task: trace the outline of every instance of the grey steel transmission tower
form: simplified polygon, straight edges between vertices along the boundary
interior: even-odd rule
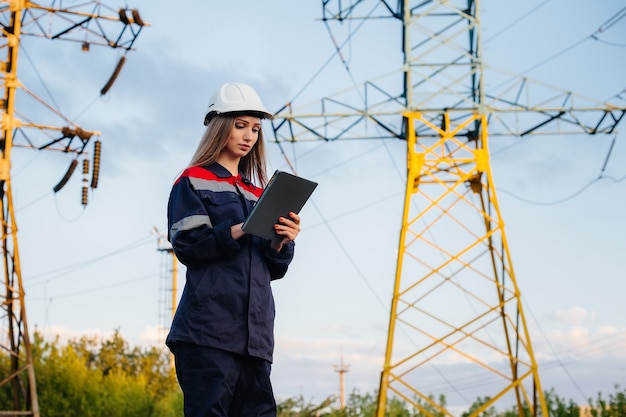
[[[3,358],[1,362],[0,389],[12,406],[7,410],[0,410],[0,415],[40,416],[37,394],[35,372],[27,322],[25,299],[18,248],[17,227],[12,196],[11,177],[11,152],[13,147],[29,148],[37,151],[50,150],[66,153],[73,158],[67,171],[52,191],[57,192],[66,184],[81,159],[83,176],[82,204],[87,205],[88,194],[87,177],[91,169],[91,188],[97,188],[99,171],[100,141],[95,139],[90,165],[86,149],[92,138],[97,138],[100,133],[85,130],[61,114],[21,83],[18,74],[18,58],[24,36],[32,36],[50,40],[74,41],[84,51],[89,51],[90,45],[99,45],[129,51],[146,23],[142,21],[137,10],[111,9],[97,1],[87,1],[64,8],[46,7],[26,0],[2,0],[0,4],[0,24],[2,31],[0,47],[4,54],[0,82],[3,93],[1,105],[0,176],[2,250],[4,261],[5,291],[3,295],[1,312],[2,316],[0,343]],[[32,122],[32,118],[40,116],[46,112],[63,122],[64,126],[55,127]],[[102,96],[111,88],[125,60],[123,55],[113,73],[100,92]],[[37,104],[39,113],[35,113]]]
[[[322,0],[323,20],[326,24],[370,21],[373,27],[383,20],[396,21],[401,29],[403,61],[394,75],[363,83],[335,95],[322,98],[315,109],[301,110],[292,102],[276,113],[272,122],[276,142],[388,139],[399,139],[407,142],[407,173],[404,206],[384,363],[381,375],[377,416],[384,417],[388,396],[396,395],[427,416],[454,415],[434,398],[431,386],[451,386],[454,393],[462,393],[469,385],[449,380],[439,367],[448,363],[464,363],[472,380],[490,388],[484,403],[470,414],[475,417],[502,400],[515,405],[521,416],[548,416],[536,362],[492,178],[488,140],[500,136],[575,134],[595,135],[612,133],[626,112],[625,106],[589,101],[570,92],[535,84],[527,78],[511,78],[497,91],[485,90],[479,0],[411,1],[358,0],[350,2]]]

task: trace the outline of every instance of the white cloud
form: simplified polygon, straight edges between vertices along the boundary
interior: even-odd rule
[[[616,326],[610,325],[606,326],[603,326],[598,328],[596,332],[598,336],[607,337],[615,336],[616,335],[620,333],[620,328],[619,330]],[[623,333],[623,329],[621,332]]]
[[[535,334],[533,341],[535,348],[535,355],[537,360],[551,360],[556,359],[569,361],[570,360],[613,359],[626,359],[626,329],[621,329],[613,325],[606,325],[597,327],[572,326],[562,329],[554,330],[545,334]]]
[[[63,325],[58,324],[54,324],[41,329],[34,329],[39,333],[48,341],[52,341],[58,338],[60,344],[65,344],[69,341],[83,337],[95,338],[99,340],[105,340],[110,339],[113,335],[115,331],[106,331],[96,328],[89,328],[81,330],[73,329]],[[119,332],[122,338],[131,346],[151,347],[152,346],[166,348],[164,344],[164,339],[167,333],[167,330],[158,325],[147,325],[142,330],[137,338],[130,337],[122,331]]]
[[[562,321],[572,325],[577,325],[583,323],[590,315],[586,310],[578,306],[574,306],[566,310],[556,310],[555,317],[558,321]]]
[[[165,328],[159,325],[148,325],[144,327],[139,336],[139,345],[150,346],[161,347],[165,348],[164,342],[169,328]]]
[[[384,351],[374,343],[351,339],[340,340],[332,339],[316,339],[312,340],[286,336],[277,337],[276,344],[276,356],[281,355],[286,355],[294,359],[298,360],[302,359],[307,360],[321,361],[333,364],[338,363],[343,356],[344,363],[356,362],[367,363],[382,363],[383,359],[382,355]]]
[[[95,337],[99,339],[108,339],[113,335],[114,331],[106,331],[99,329],[87,329],[81,330],[71,329],[63,325],[55,324],[41,329],[36,329],[44,338],[46,340],[50,341],[55,340],[58,336],[59,343],[64,344],[68,342],[69,340],[78,339],[84,336],[91,337]]]

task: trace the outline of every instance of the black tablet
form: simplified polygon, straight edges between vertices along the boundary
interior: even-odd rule
[[[280,237],[275,232],[274,225],[278,223],[279,217],[288,217],[289,212],[294,212],[298,214],[317,186],[317,183],[309,180],[283,171],[277,170],[270,179],[267,185],[255,205],[253,209],[246,219],[242,226],[244,232],[269,239],[276,239]]]

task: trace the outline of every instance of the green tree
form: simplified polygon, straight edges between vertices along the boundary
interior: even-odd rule
[[[490,397],[478,397],[475,402],[471,404],[470,408],[465,412],[461,414],[461,417],[468,417],[471,415],[476,415],[475,413],[480,409],[484,407],[491,399]],[[493,405],[485,408],[482,412],[477,415],[483,417],[494,417],[498,416],[497,411]]]
[[[312,417],[327,416],[328,410],[334,399],[334,397],[328,397],[319,404],[315,404],[310,400],[306,400],[301,394],[301,396],[288,398],[277,402],[277,417]]]
[[[372,417],[376,416],[378,405],[378,396],[377,392],[371,393],[363,393],[355,389],[349,395],[344,409],[334,409],[323,415],[330,417]],[[411,409],[407,403],[398,397],[391,397],[387,399],[385,414],[386,417],[415,417],[424,415],[415,410]],[[432,406],[423,401],[419,404],[426,409],[431,409]],[[445,403],[445,396],[440,396],[439,401]]]
[[[594,417],[626,417],[626,390],[620,391],[619,385],[615,385],[615,393],[609,394],[608,399],[605,399],[602,393],[598,393],[595,402],[590,399],[589,402],[591,415]]]
[[[554,389],[545,392],[544,397],[548,411],[548,414],[552,417],[580,417],[580,407],[572,400],[567,400],[557,395]]]
[[[341,416],[342,417],[371,417],[375,416],[377,407],[377,393],[372,394],[370,393],[362,393],[358,390],[354,389],[348,396],[344,410],[341,410],[341,414],[336,414],[337,417]]]
[[[160,398],[157,401],[154,413],[152,417],[183,417],[183,405],[184,405],[182,392],[177,384],[175,389],[170,391]]]
[[[183,397],[170,364],[170,353],[164,349],[131,347],[116,330],[111,337],[106,339],[85,336],[71,340],[62,346],[58,337],[48,342],[36,331],[32,339],[32,351],[35,367],[41,417],[183,417]],[[318,403],[305,399],[301,396],[278,401],[278,417],[375,417],[377,405],[377,393],[363,393],[355,390],[349,394],[346,405],[343,409],[338,409],[336,396],[330,396]],[[418,398],[408,402],[399,397],[388,397],[385,413],[385,417],[444,417],[447,404],[445,395],[431,396],[424,398]],[[589,415],[593,417],[626,417],[626,392],[615,385],[615,392],[607,394],[598,393],[596,398],[589,400]],[[468,417],[481,410],[477,417],[529,417],[533,414],[525,405],[521,411],[515,406],[499,412],[493,406],[483,407],[490,401],[489,397],[478,397],[460,417]],[[578,417],[585,416],[575,402],[560,397],[552,390],[545,392],[546,403],[550,417]],[[13,410],[12,387],[2,386],[0,390],[0,408],[7,410]],[[0,352],[0,370],[5,376],[10,371],[10,355],[6,352]]]
[[[98,394],[102,380],[100,375],[87,367],[79,353],[71,346],[59,347],[58,338],[51,342],[45,342],[40,334],[35,333],[32,352],[35,364],[35,372],[37,380],[38,398],[42,416],[51,417],[61,416],[74,417],[83,416],[87,417],[96,416],[101,399]]]
[[[70,416],[101,417],[150,417],[159,414],[163,417],[173,417],[182,415],[182,397],[168,364],[168,353],[153,348],[143,349],[130,347],[117,331],[109,339],[101,340],[91,337],[83,337],[69,341],[65,346],[60,346],[58,338],[51,342],[46,342],[40,334],[36,333],[33,339],[33,354],[37,379],[39,402],[42,417]],[[171,412],[180,403],[180,413]]]

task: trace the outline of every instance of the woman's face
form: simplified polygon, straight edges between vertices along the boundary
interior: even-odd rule
[[[234,125],[230,132],[227,142],[226,147],[223,149],[222,154],[226,153],[230,157],[236,159],[240,159],[248,154],[257,142],[261,128],[261,119],[253,116],[242,115],[236,117]]]

